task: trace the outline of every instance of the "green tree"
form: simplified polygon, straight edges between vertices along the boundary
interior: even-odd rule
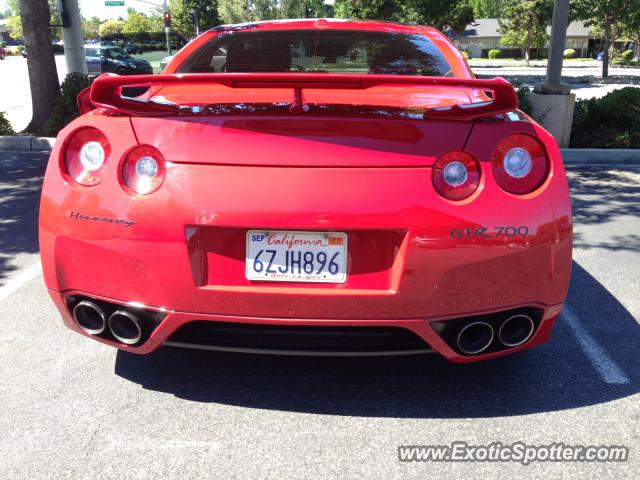
[[[634,43],[634,59],[637,60],[640,58],[640,10],[636,10],[635,12],[630,12],[624,17],[622,21],[623,27],[623,32],[626,37]]]
[[[7,19],[7,28],[9,33],[13,39],[23,39],[23,33],[21,17],[19,16],[12,16]]]
[[[218,14],[218,1],[214,0],[209,1],[195,0],[170,0],[169,11],[170,9],[172,20],[172,27],[183,36],[187,38],[191,37],[195,35],[195,27],[190,23],[189,13],[193,11],[197,14],[199,31],[203,31],[212,28],[220,24],[220,20]]]
[[[133,38],[140,39],[142,35],[148,34],[151,29],[151,23],[148,17],[142,13],[136,11],[132,9],[129,9],[127,19],[122,29],[122,33]]]
[[[608,68],[614,56],[614,44],[625,28],[624,22],[627,17],[635,15],[640,11],[640,0],[573,0],[571,4],[573,16],[579,19],[584,20],[587,25],[592,26],[601,31],[604,40],[602,74],[603,77],[608,77]]]
[[[321,0],[218,0],[218,13],[222,21],[226,23],[235,23],[253,21],[278,19],[293,18],[304,18],[308,16],[313,18],[329,16],[333,11],[331,6],[327,5]]]
[[[6,5],[7,11],[9,15],[7,16],[19,16],[20,14],[20,4],[19,0],[6,0]]]
[[[250,21],[250,17],[251,13],[248,7],[249,2],[246,0],[218,0],[218,13],[220,20],[226,23],[239,23],[247,21]]]
[[[429,25],[444,31],[451,30],[458,32],[462,31],[466,25],[473,21],[473,9],[467,0],[336,0],[335,5],[336,16],[342,18],[348,18],[382,20]]]
[[[121,35],[125,26],[125,22],[121,20],[110,19],[102,23],[99,28],[99,33],[100,37]]]
[[[503,8],[504,0],[469,0],[469,5],[473,8],[474,16],[477,18],[503,18]]]
[[[551,23],[553,7],[553,0],[506,0],[504,4],[504,12],[506,20],[499,20],[499,32],[502,36],[500,44],[521,48],[527,67],[530,63],[530,49],[534,47],[543,47],[548,37],[546,30]]]
[[[150,32],[160,32],[164,31],[164,23],[163,12],[161,7],[156,7],[158,8],[153,9],[148,18],[149,22]]]
[[[337,18],[369,19],[374,20],[405,21],[405,13],[402,2],[398,0],[336,0],[334,6]],[[413,0],[409,0],[409,3],[414,3]]]
[[[95,39],[99,38],[99,29],[102,22],[98,17],[94,16],[87,20],[83,18],[82,24],[83,36],[85,40]]]

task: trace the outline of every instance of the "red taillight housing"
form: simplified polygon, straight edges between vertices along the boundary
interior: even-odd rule
[[[495,180],[502,189],[512,194],[521,195],[533,192],[543,184],[549,174],[549,162],[542,144],[532,136],[521,134],[515,134],[501,140],[495,150],[492,159],[492,167]]]
[[[122,164],[121,173],[121,179],[126,188],[136,194],[145,195],[149,194],[157,190],[162,184],[164,180],[166,170],[165,161],[162,155],[156,148],[146,145],[133,148],[126,156]]]
[[[439,157],[435,163],[432,172],[432,180],[436,191],[444,198],[455,201],[464,199],[472,195],[476,190],[480,184],[481,172],[478,162],[469,154],[463,151],[450,151]]]
[[[67,174],[77,183],[84,186],[94,186],[98,184],[102,181],[111,153],[111,149],[108,141],[105,135],[95,128],[85,128],[75,133],[66,144],[64,156],[64,165]]]

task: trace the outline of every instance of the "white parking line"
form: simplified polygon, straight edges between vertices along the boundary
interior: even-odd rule
[[[0,302],[1,302],[23,286],[25,284],[37,277],[43,272],[39,261],[22,270],[13,276],[2,286],[0,286]]]
[[[617,364],[584,328],[577,317],[573,314],[569,308],[565,304],[562,315],[566,322],[570,327],[574,336],[591,363],[593,367],[598,373],[605,383],[612,384],[626,384],[630,381]]]

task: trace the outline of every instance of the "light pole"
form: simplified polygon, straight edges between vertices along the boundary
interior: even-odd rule
[[[82,30],[82,22],[79,8],[77,0],[63,0],[59,2],[64,48],[65,60],[68,73],[76,72],[84,74],[87,74],[87,68],[84,49],[84,42]]]
[[[168,55],[171,56],[172,54],[172,50],[170,40],[171,18],[170,13],[168,7],[167,0],[163,0],[164,15],[165,23],[165,30],[166,44]]]

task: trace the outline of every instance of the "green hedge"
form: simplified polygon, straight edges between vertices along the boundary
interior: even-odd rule
[[[629,61],[633,60],[634,54],[634,50],[627,50],[623,52],[622,52],[620,56],[622,60],[622,61],[627,62],[631,62]]]
[[[497,59],[500,57],[501,53],[501,51],[497,49],[493,49],[488,51],[488,58],[491,59]]]
[[[61,86],[61,95],[56,99],[52,113],[50,117],[45,123],[43,133],[47,136],[56,136],[58,132],[74,119],[80,115],[77,107],[76,100],[77,96],[82,90],[91,85],[91,81],[87,75],[75,72],[67,75]]]
[[[634,87],[626,87],[612,92],[601,98],[596,98],[577,101],[575,106],[570,147],[595,148],[640,148],[640,88]]]
[[[530,91],[529,87],[525,86],[518,80],[513,80],[512,84],[518,96],[519,100],[519,109],[529,115],[532,113],[532,109],[528,96],[529,98]]]
[[[573,58],[576,56],[576,52],[575,50],[570,48],[571,49],[565,49],[563,53],[563,57],[566,59]]]

